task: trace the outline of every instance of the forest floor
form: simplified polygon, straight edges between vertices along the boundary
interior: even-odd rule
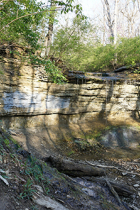
[[[75,143],[71,144],[71,148],[69,148],[64,139],[61,143],[58,141],[57,149],[48,148],[41,153],[36,152],[38,148],[32,150],[30,145],[30,150],[25,150],[24,143],[22,148],[21,143],[25,138],[25,133],[12,133],[13,138],[7,132],[0,128],[0,210],[34,210],[52,209],[59,210],[67,209],[72,210],[117,210],[140,210],[140,154],[139,147],[137,151],[130,148],[125,149],[121,148],[106,148],[98,142],[96,145],[83,144],[79,138],[74,139]],[[104,171],[104,175],[100,175],[95,177],[91,176],[90,173],[86,176],[73,177],[63,173],[52,166],[50,162],[46,162],[41,158],[55,156],[63,160],[70,160],[75,163],[82,163],[82,166],[86,164],[91,167],[95,167]],[[30,130],[30,133],[26,131],[26,140],[31,138],[35,138],[34,132]],[[20,143],[16,142],[13,137],[20,142]],[[40,144],[41,142],[43,139],[40,139]]]

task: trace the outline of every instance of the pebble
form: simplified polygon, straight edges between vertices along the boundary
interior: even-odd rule
[[[88,195],[94,197],[96,197],[96,195],[94,191],[90,189],[86,188],[83,188],[82,191],[86,193]]]
[[[122,172],[123,177],[124,176],[128,174],[126,172]]]
[[[137,188],[138,187],[140,186],[139,184],[134,184],[136,185],[132,185]]]
[[[67,198],[71,198],[71,196],[69,195],[67,195]]]
[[[132,178],[135,178],[136,176],[137,175],[132,175]]]

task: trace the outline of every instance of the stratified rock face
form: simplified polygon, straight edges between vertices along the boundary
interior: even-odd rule
[[[6,59],[0,63],[0,118],[11,123],[5,123],[6,126],[11,127],[13,126],[18,127],[28,127],[46,125],[56,125],[59,123],[73,123],[82,122],[88,120],[95,120],[97,117],[101,119],[109,119],[116,120],[114,119],[124,120],[130,117],[137,119],[139,119],[140,93],[138,84],[132,85],[120,82],[108,81],[109,82],[103,81],[99,83],[97,81],[89,84],[69,84],[69,83],[61,85],[54,84],[49,82],[47,77],[41,67],[34,68],[26,64],[22,64],[15,59],[10,60]]]

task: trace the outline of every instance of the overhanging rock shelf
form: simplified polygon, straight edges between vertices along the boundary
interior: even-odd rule
[[[1,74],[0,77],[0,113],[1,123],[6,127],[18,127],[16,128],[24,127],[49,126],[54,125],[74,123],[82,123],[88,121],[94,121],[98,119],[105,120],[103,119],[112,120],[124,120],[131,118],[139,120],[140,99],[139,80],[138,78],[128,78],[124,75],[91,73],[69,72],[67,75],[70,83],[59,85],[51,83],[46,79],[47,77],[41,68],[33,68],[28,65],[21,65],[14,60],[12,62],[7,60],[0,63]],[[45,75],[41,77],[41,79],[39,75]]]

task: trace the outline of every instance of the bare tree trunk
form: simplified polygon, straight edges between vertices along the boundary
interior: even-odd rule
[[[115,0],[115,7],[114,20],[114,43],[116,46],[117,40],[117,24],[118,10],[118,0]]]
[[[108,25],[110,31],[111,37],[114,37],[113,26],[113,24],[111,18],[110,7],[108,1],[109,0],[104,0],[106,7],[107,11],[107,15]]]
[[[135,22],[139,19],[139,13],[140,11],[139,6],[140,0],[136,0],[134,1],[126,0],[125,7],[125,8],[121,10],[121,12],[126,19],[127,21],[127,35],[130,39],[130,37],[134,37],[135,35],[135,28],[137,27],[138,23]]]
[[[51,43],[52,41],[53,29],[54,23],[55,11],[54,11],[50,13],[49,20],[48,28],[48,32],[45,38],[44,47],[44,48],[41,53],[41,57],[49,56]],[[55,6],[55,5],[52,0],[51,0],[51,4],[50,6],[51,8]]]
[[[115,48],[116,50],[117,36],[117,24],[118,10],[118,0],[115,0],[115,6],[114,19],[114,42]],[[114,64],[115,66],[117,63],[117,53],[115,53],[114,57],[115,55]]]
[[[103,31],[103,45],[105,45],[105,27],[106,29],[105,22],[105,6],[103,2],[103,28],[104,26]]]

